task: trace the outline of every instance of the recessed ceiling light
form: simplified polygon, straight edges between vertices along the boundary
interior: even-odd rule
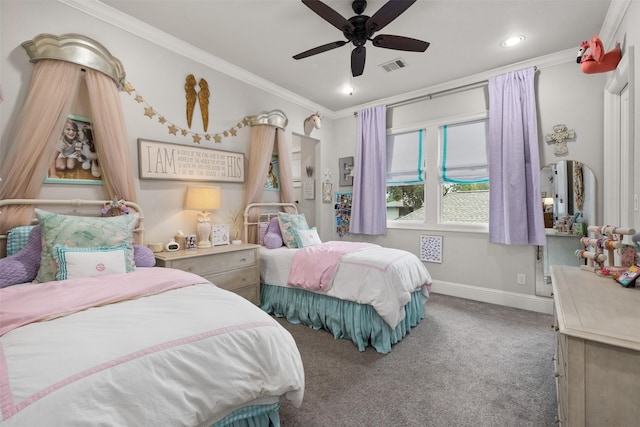
[[[501,44],[502,47],[512,47],[522,43],[525,39],[525,37],[521,35],[517,36],[510,37],[503,41]]]
[[[353,94],[354,90],[354,88],[348,84],[346,84],[340,88],[340,93],[344,94],[342,95],[347,95],[349,96]]]

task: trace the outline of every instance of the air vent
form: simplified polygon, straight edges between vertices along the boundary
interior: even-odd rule
[[[398,69],[403,68],[407,66],[407,64],[404,59],[400,58],[394,60],[380,65],[382,68],[388,72],[394,71]]]

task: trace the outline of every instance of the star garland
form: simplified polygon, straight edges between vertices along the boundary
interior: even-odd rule
[[[212,139],[216,143],[221,143],[222,139],[230,136],[233,137],[237,136],[238,130],[249,125],[249,121],[248,117],[245,117],[233,127],[224,131],[212,134],[206,133],[204,134],[196,133],[178,126],[173,123],[160,114],[151,106],[150,106],[131,84],[130,82],[126,82],[123,89],[128,94],[133,97],[136,102],[145,105],[144,110],[144,115],[152,119],[156,116],[159,123],[166,126],[170,135],[178,136],[178,133],[183,136],[191,135],[195,144],[200,144],[202,140],[211,141]]]

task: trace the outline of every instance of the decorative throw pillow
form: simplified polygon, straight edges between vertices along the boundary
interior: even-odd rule
[[[32,228],[27,242],[19,252],[11,256],[0,259],[0,288],[11,286],[16,284],[32,282],[36,276],[40,265],[41,251],[41,240],[40,227],[36,226]]]
[[[298,247],[293,230],[294,228],[303,229],[307,229],[309,228],[304,214],[292,214],[280,212],[278,214],[278,218],[282,239],[285,245],[290,248],[296,248]]]
[[[264,237],[267,231],[269,223],[267,222],[260,222],[258,225],[258,241],[260,245],[264,245]]]
[[[133,245],[134,249],[134,259],[136,267],[151,267],[155,266],[156,261],[155,256],[151,249],[145,246],[141,245]]]
[[[301,248],[318,245],[322,243],[322,242],[318,235],[316,227],[312,227],[314,228],[304,230],[295,228],[293,229],[297,245]]]
[[[69,247],[61,245],[55,245],[53,249],[53,254],[57,264],[58,268],[56,275],[56,280],[62,280],[103,276],[113,274],[127,273],[126,252],[127,248],[125,244],[121,244],[114,247],[97,247],[93,248],[73,247]]]
[[[57,245],[86,248],[99,247],[112,247],[122,244],[126,245],[126,272],[135,271],[135,266],[133,244],[133,232],[138,219],[138,214],[109,217],[84,217],[58,214],[38,209],[34,209],[40,225],[42,237],[42,246],[40,267],[36,278],[36,282],[45,282],[55,280],[58,267],[53,256],[53,247]]]
[[[264,237],[264,246],[270,249],[275,249],[283,246],[283,242],[280,230],[278,218],[272,218],[268,225],[267,231]]]
[[[11,229],[7,232],[6,255],[8,257],[17,254],[26,244],[29,239],[31,231],[37,226],[34,225],[29,225],[25,226],[19,226]]]

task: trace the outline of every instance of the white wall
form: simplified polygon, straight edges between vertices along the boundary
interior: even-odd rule
[[[359,235],[348,236],[347,239],[362,239],[387,246],[396,247],[417,253],[420,234],[443,235],[443,260],[442,264],[432,263],[426,264],[435,281],[434,290],[459,296],[545,311],[551,309],[548,303],[535,297],[535,246],[499,245],[490,243],[487,233],[454,232],[426,228],[421,230],[410,230],[388,229],[385,236],[372,238]],[[555,124],[563,123],[576,131],[576,140],[569,142],[569,155],[561,158],[581,161],[590,166],[596,175],[598,191],[602,191],[603,90],[605,75],[584,75],[573,58],[566,58],[568,62],[539,69],[537,73],[537,100],[538,104],[540,161],[543,165],[560,159],[553,154],[553,147],[544,141],[545,134],[551,132]],[[462,105],[466,108],[466,112],[485,109],[486,105],[478,101],[477,90],[459,93],[450,97],[444,96],[432,101],[423,101],[394,109],[388,116],[388,127],[400,127],[418,123],[434,110],[428,103],[437,101],[439,107],[435,110],[441,117],[459,112]],[[329,158],[349,156],[355,154],[356,118],[346,117],[335,121],[336,143]],[[519,273],[527,274],[527,285],[518,285],[516,278]],[[465,93],[468,101],[474,103],[472,108],[465,100]],[[598,215],[602,215],[600,207]]]
[[[182,55],[162,46],[163,40],[159,39],[156,44],[56,1],[39,1],[1,0],[0,5],[0,28],[2,32],[0,48],[0,80],[6,101],[0,104],[0,162],[8,151],[11,126],[22,106],[33,68],[21,43],[41,33],[61,34],[78,33],[100,42],[123,63],[127,79],[150,106],[176,125],[187,129],[184,98],[184,81],[188,73],[207,80],[211,91],[208,133],[212,134],[233,127],[246,116],[275,109],[283,110],[290,121],[286,129],[290,143],[293,131],[303,135],[303,120],[318,109],[308,109],[216,70],[186,56],[204,56],[186,45]],[[187,233],[195,233],[196,212],[184,211],[182,205],[187,181],[153,181],[137,181],[139,201],[146,214],[146,241],[168,241],[178,228]],[[195,144],[190,136],[174,136],[168,133],[167,126],[159,124],[157,115],[152,119],[144,115],[145,104],[138,103],[125,92],[121,92],[121,99],[126,121],[132,159],[137,168],[137,139],[141,138],[188,145]],[[222,187],[222,209],[212,213],[212,223],[227,223],[231,210],[244,208],[244,184],[208,183]],[[44,184],[41,197],[92,198],[104,198],[102,187],[94,186]],[[224,138],[221,143],[203,141],[200,146],[222,150],[246,153],[250,128],[239,129],[236,137]],[[326,119],[322,128],[314,130],[314,138],[322,140],[332,133],[331,121]],[[198,108],[196,109],[191,130],[204,134]],[[265,191],[265,200],[276,201],[279,193]],[[167,45],[176,45],[171,39],[167,39]]]

